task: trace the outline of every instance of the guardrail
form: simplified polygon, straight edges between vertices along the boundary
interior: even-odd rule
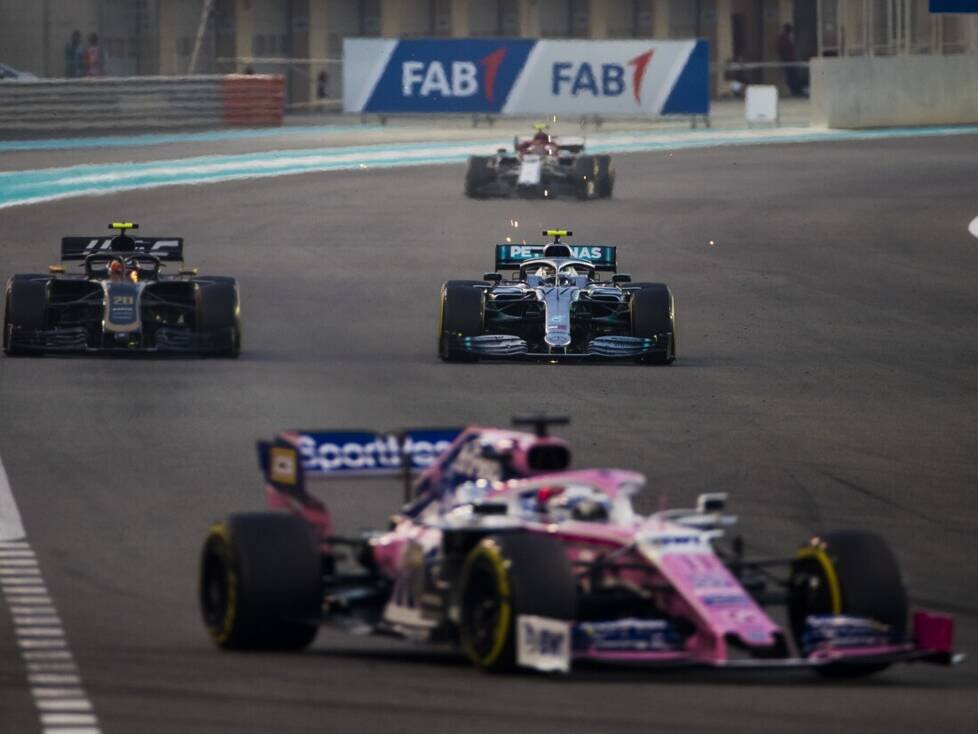
[[[280,75],[208,75],[206,76],[107,78],[67,80],[45,80],[0,83],[0,135],[95,131],[148,130],[234,126],[281,126],[284,107],[284,82]]]

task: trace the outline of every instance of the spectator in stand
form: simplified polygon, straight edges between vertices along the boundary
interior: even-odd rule
[[[792,64],[798,61],[798,54],[794,31],[792,24],[785,23],[778,38],[777,47],[779,58],[784,64]],[[784,66],[785,80],[791,96],[804,96],[804,85],[800,71],[795,65]]]
[[[328,98],[328,88],[329,76],[326,70],[321,70],[317,76],[317,99],[324,100]]]
[[[78,30],[74,30],[70,37],[70,41],[65,45],[64,52],[64,61],[65,65],[64,76],[67,78],[77,78],[82,75],[81,64],[82,49],[81,47],[82,33]]]
[[[91,33],[88,38],[88,45],[84,50],[82,54],[82,63],[84,75],[90,77],[96,77],[104,75],[103,56],[102,51],[99,45],[97,34]]]

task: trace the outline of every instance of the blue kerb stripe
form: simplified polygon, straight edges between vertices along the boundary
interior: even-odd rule
[[[191,133],[169,133],[123,136],[108,136],[94,137],[0,141],[0,152],[23,151],[134,147],[157,145],[202,142],[213,142],[269,138],[292,137],[304,135],[332,135],[363,132],[379,129],[383,126],[375,124],[359,124],[357,125],[342,125],[302,126],[268,129],[226,130]]]
[[[473,151],[487,151],[495,147],[491,141],[468,141],[444,144],[418,143],[389,146],[360,146],[263,152],[243,155],[212,156],[143,163],[116,163],[14,172],[0,174],[0,207],[45,201],[75,196],[172,185],[196,184],[326,171],[446,164],[464,161]],[[612,142],[625,133],[593,137],[589,148],[597,152],[622,153],[742,145],[775,144],[978,134],[978,125],[849,131],[805,132],[781,136],[736,137],[705,133],[671,141],[643,140]],[[357,160],[358,155],[374,157]],[[423,152],[414,158],[407,154]]]

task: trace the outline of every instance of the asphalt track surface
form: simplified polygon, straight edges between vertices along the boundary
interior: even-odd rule
[[[240,360],[62,358],[0,359],[0,455],[104,732],[455,732],[738,731],[819,732],[972,731],[978,712],[978,667],[902,666],[865,681],[827,682],[809,673],[579,671],[567,679],[481,675],[453,653],[323,630],[312,650],[300,655],[222,654],[207,641],[195,603],[196,559],[207,524],[229,512],[262,506],[253,442],[286,427],[377,427],[507,422],[514,412],[569,413],[577,466],[608,465],[639,469],[651,478],[641,509],[652,510],[663,493],[673,505],[688,504],[702,491],[729,491],[749,547],[759,553],[787,553],[816,530],[857,526],[878,530],[894,545],[915,603],[956,613],[958,648],[978,653],[978,456],[978,243],[966,229],[978,211],[978,137],[770,146],[620,156],[615,200],[595,202],[468,201],[461,196],[461,166],[308,175],[82,198],[0,212],[2,274],[43,270],[64,233],[100,233],[113,217],[134,217],[146,233],[185,234],[189,258],[205,272],[235,274],[242,284],[245,348]],[[678,296],[682,355],[674,366],[442,365],[434,352],[438,286],[444,279],[476,277],[489,266],[492,242],[535,235],[544,226],[569,226],[584,240],[617,243],[622,264],[640,280],[666,280]],[[0,612],[0,733],[39,730],[6,612]],[[325,487],[342,531],[381,524],[400,496],[398,485],[370,482]]]

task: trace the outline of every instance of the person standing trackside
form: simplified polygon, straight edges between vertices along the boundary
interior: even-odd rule
[[[82,52],[81,43],[82,35],[80,31],[76,29],[72,33],[69,42],[65,45],[64,52],[64,74],[65,78],[77,78],[82,76]]]
[[[797,45],[792,24],[785,23],[778,38],[777,47],[779,58],[783,63],[792,64],[798,61]],[[797,66],[789,65],[784,67],[785,79],[791,96],[804,96],[802,77]]]
[[[88,40],[88,45],[84,50],[82,54],[82,63],[84,75],[90,77],[102,76],[104,72],[102,52],[98,41],[98,37],[96,33],[90,33]]]

